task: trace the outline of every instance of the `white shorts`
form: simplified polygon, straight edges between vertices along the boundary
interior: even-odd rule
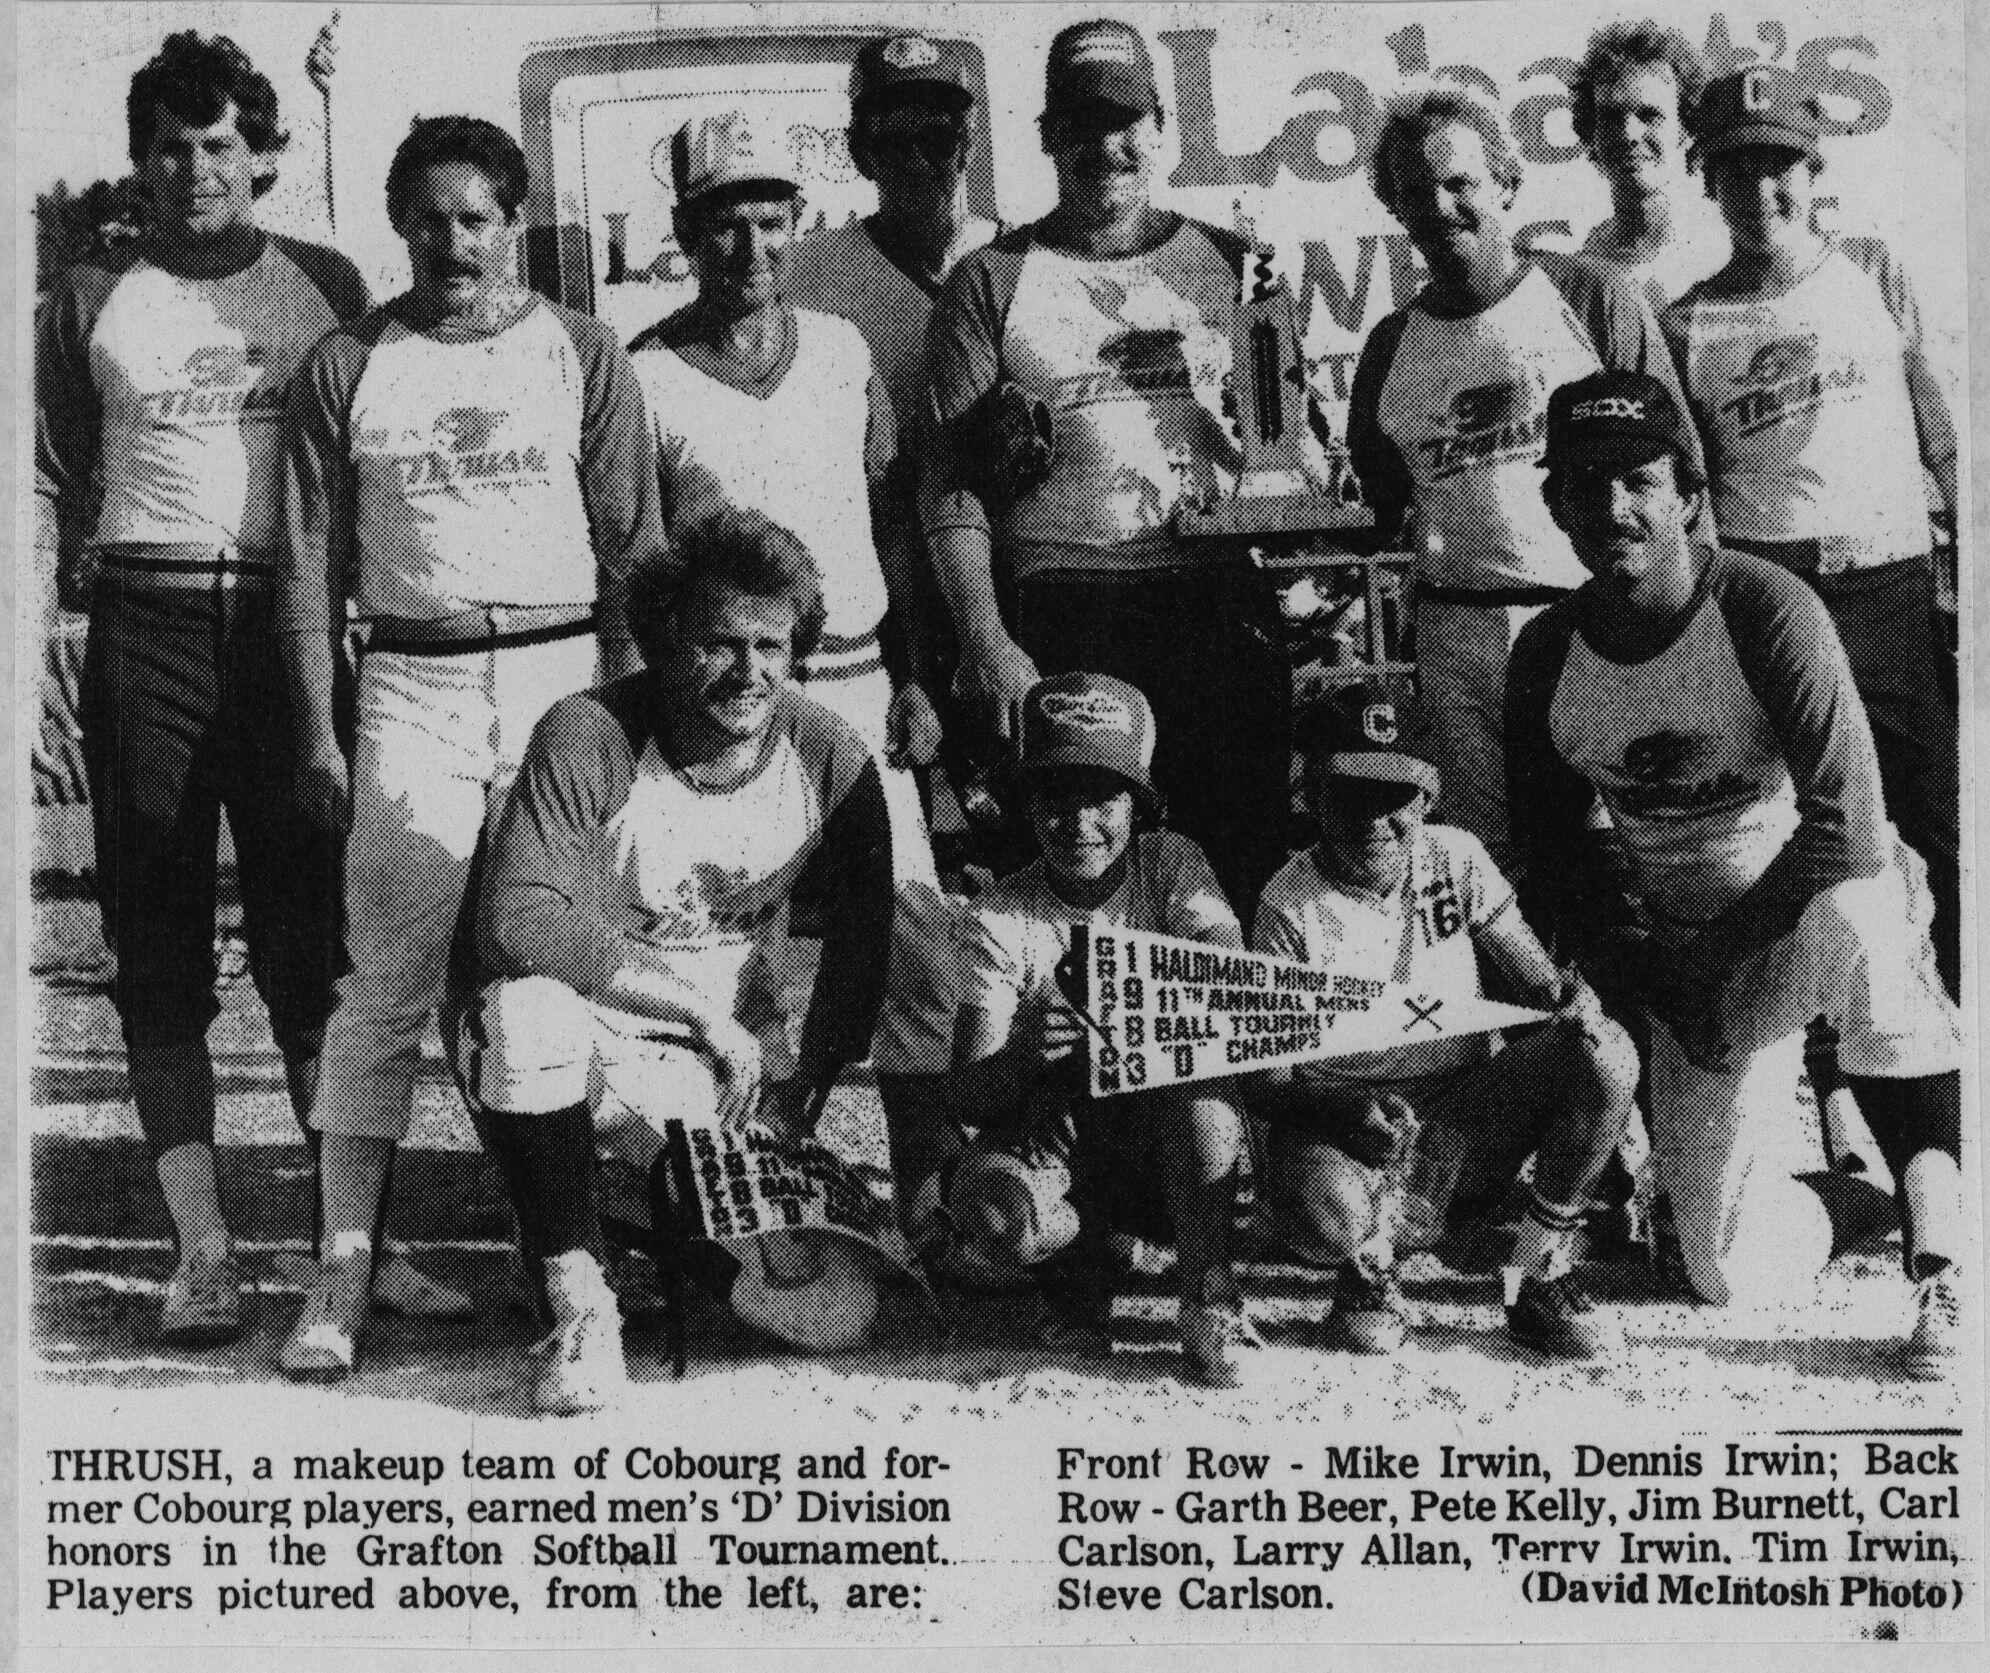
[[[873,1041],[873,1067],[885,1074],[942,1074],[951,1071],[956,1020],[971,940],[966,903],[942,893],[914,773],[886,762],[887,718],[893,691],[888,676],[881,670],[847,680],[821,679],[803,683],[801,691],[849,723],[872,749],[883,783],[892,833],[896,905],[888,987]]]
[[[660,1151],[665,1125],[671,1118],[706,1127],[716,1124],[720,1089],[711,1059],[694,1045],[688,1028],[592,1002],[551,977],[527,977],[491,982],[467,1007],[453,1043],[456,1071],[468,1096],[483,1109],[505,1114],[543,1114],[585,1103],[591,1114],[600,1152],[644,1170]]]
[[[1826,1167],[1819,1121],[1798,1099],[1807,1025],[1820,1014],[1837,1024],[1840,1066],[1847,1075],[1913,1079],[1959,1069],[1964,1051],[1960,1018],[1939,977],[1928,935],[1933,906],[1920,857],[1895,838],[1891,863],[1877,877],[1848,881],[1814,898],[1791,933],[1740,965],[1719,997],[1717,1018],[1730,1055],[1722,1070],[1703,1069],[1688,1061],[1667,1027],[1654,1022],[1651,1074],[1651,1137],[1660,1185],[1668,1194],[1694,1289],[1711,1302],[1761,1303],[1805,1289],[1831,1256],[1831,1229],[1820,1198],[1794,1176]]]

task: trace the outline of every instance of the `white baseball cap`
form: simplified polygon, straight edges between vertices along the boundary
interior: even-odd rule
[[[678,204],[685,207],[715,190],[747,183],[762,184],[775,189],[774,195],[796,193],[800,189],[793,160],[777,142],[767,118],[751,116],[743,111],[731,110],[693,119],[678,129],[671,141],[672,181]]]
[[[866,1247],[833,1231],[809,1230],[766,1232],[734,1250],[742,1265],[729,1297],[737,1316],[789,1344],[819,1353],[841,1352],[859,1346],[870,1336],[880,1305],[881,1261]]]

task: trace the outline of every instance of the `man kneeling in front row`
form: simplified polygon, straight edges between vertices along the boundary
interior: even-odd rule
[[[527,1255],[540,1265],[555,1329],[534,1392],[538,1411],[576,1412],[605,1406],[626,1381],[616,1302],[602,1271],[602,1234],[593,1192],[596,1149],[647,1170],[658,1162],[667,1120],[694,1126],[754,1121],[787,1140],[808,1136],[838,1071],[867,1050],[882,995],[894,911],[890,835],[884,794],[870,750],[841,720],[789,687],[789,671],[822,629],[822,583],[808,552],[790,533],[754,513],[721,511],[642,563],[630,581],[627,619],[647,670],[553,705],[536,729],[459,936],[452,1035],[459,1080],[513,1198]],[[795,1050],[777,1013],[757,1035],[743,1021],[759,996],[782,993],[798,930],[822,936],[821,966]],[[816,1346],[848,1346],[813,1334],[806,1319],[779,1333]],[[772,1263],[775,1245],[818,1235],[774,1233],[761,1237],[758,1256]],[[798,1247],[785,1251],[813,1274],[823,1264]]]
[[[1576,1239],[1594,1181],[1625,1131],[1638,1074],[1636,1050],[1579,977],[1559,972],[1520,915],[1512,889],[1473,834],[1424,820],[1439,787],[1437,769],[1410,749],[1411,716],[1383,682],[1372,682],[1339,692],[1304,738],[1307,794],[1321,833],[1318,844],[1293,858],[1268,885],[1255,920],[1254,949],[1376,979],[1409,983],[1435,1007],[1481,997],[1478,958],[1487,955],[1527,1002],[1555,1016],[1494,1054],[1487,1034],[1458,1035],[1254,1075],[1243,1085],[1271,1128],[1267,1196],[1280,1238],[1305,1259],[1341,1268],[1327,1343],[1370,1354],[1394,1351],[1405,1330],[1394,1274],[1399,1247],[1443,1231],[1447,1205],[1454,1224],[1497,1209],[1530,1152],[1536,1158],[1528,1212],[1506,1266],[1508,1330],[1520,1344],[1558,1356],[1592,1358],[1603,1345],[1596,1317],[1571,1275]]]

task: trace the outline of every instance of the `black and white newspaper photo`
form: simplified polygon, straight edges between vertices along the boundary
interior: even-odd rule
[[[1964,0],[1496,0],[1318,4],[356,4],[349,0],[40,1],[15,7],[15,1646],[24,1669],[555,1666],[673,1650],[781,1667],[996,1660],[1317,1667],[1321,1646],[1436,1646],[1539,1664],[1731,1665],[1982,1664],[1986,1568],[1977,790],[1967,157]]]

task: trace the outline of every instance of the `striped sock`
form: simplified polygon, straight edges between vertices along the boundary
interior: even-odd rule
[[[1588,1206],[1585,1202],[1562,1204],[1546,1202],[1536,1193],[1530,1192],[1528,1209],[1517,1234],[1513,1250],[1504,1268],[1506,1305],[1516,1302],[1522,1277],[1530,1276],[1549,1282],[1565,1274],[1573,1264],[1575,1240]]]

